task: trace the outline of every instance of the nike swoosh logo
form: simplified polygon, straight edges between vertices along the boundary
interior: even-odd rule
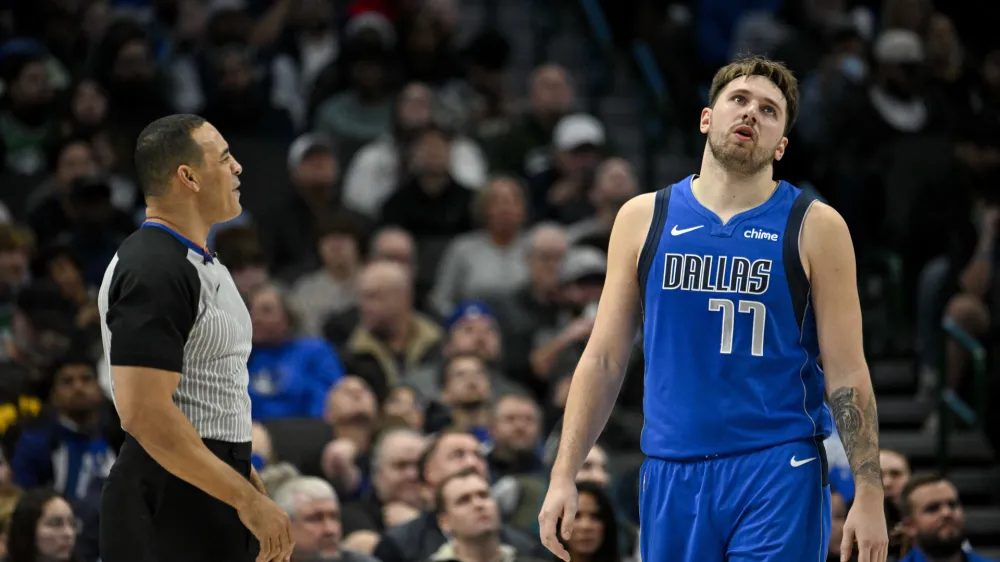
[[[811,457],[813,458],[806,459],[799,461],[793,456],[790,461],[791,467],[799,467],[808,463],[816,459],[816,457]]]
[[[701,228],[705,225],[700,225],[683,229],[679,229],[676,224],[671,231],[671,235],[676,236],[681,235]]]

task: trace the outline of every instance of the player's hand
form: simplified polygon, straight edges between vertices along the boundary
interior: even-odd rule
[[[569,480],[563,481],[552,480],[550,484],[541,510],[538,518],[540,527],[540,535],[543,545],[555,555],[566,562],[570,560],[569,554],[557,536],[557,531],[564,541],[570,539],[578,507],[578,493],[575,482]],[[556,528],[561,518],[561,529]]]
[[[245,526],[257,539],[260,545],[260,553],[255,562],[289,562],[294,548],[289,517],[280,507],[263,494],[255,493],[248,503],[238,510],[238,515]]]
[[[858,548],[858,562],[885,562],[888,551],[888,535],[883,501],[880,497],[864,498],[858,497],[849,512],[844,525],[841,546],[841,561],[845,562],[850,559],[855,541]]]

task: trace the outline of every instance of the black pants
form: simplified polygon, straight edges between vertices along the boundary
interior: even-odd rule
[[[104,487],[100,511],[100,554],[103,562],[252,562],[260,551],[257,541],[241,522],[235,509],[169,473],[152,459],[133,437],[128,435]],[[249,479],[251,467],[251,444],[204,440],[206,446],[217,456],[232,467],[243,477]]]

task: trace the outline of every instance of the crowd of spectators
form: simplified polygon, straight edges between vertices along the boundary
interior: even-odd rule
[[[538,542],[537,519],[573,369],[589,336],[605,276],[608,235],[619,207],[636,194],[663,186],[640,184],[628,155],[619,153],[606,121],[582,110],[585,94],[563,65],[541,60],[522,84],[511,84],[512,51],[519,38],[492,28],[460,30],[462,2],[452,0],[38,0],[0,6],[0,556],[9,562],[98,561],[97,508],[101,487],[123,440],[102,355],[96,289],[120,242],[142,222],[145,212],[132,170],[134,139],[148,121],[175,112],[199,113],[220,129],[243,166],[243,216],[213,230],[209,244],[229,269],[251,312],[254,345],[249,364],[254,423],[254,462],[275,501],[292,516],[297,562],[552,560]],[[904,293],[912,304],[928,285],[931,296],[906,307],[902,340],[927,372],[943,367],[956,393],[967,392],[968,353],[958,345],[935,351],[942,314],[988,342],[999,277],[992,276],[1000,211],[992,186],[1000,169],[1000,148],[991,129],[1000,117],[1000,50],[966,50],[950,20],[927,2],[889,1],[880,19],[837,0],[810,0],[788,15],[779,0],[738,3],[727,17],[698,19],[714,7],[707,1],[672,4],[654,45],[675,92],[681,134],[692,136],[704,84],[699,68],[747,50],[786,58],[801,80],[802,114],[783,174],[818,191],[848,217],[863,263],[885,246],[904,255]],[[568,548],[574,561],[613,562],[636,559],[643,357],[639,338],[620,399],[605,434],[579,474],[580,508]],[[956,488],[943,477],[912,476],[905,456],[885,450],[882,461],[890,516],[910,544],[930,554],[966,549]],[[849,476],[835,494],[831,560],[839,560],[839,532],[852,494]],[[700,52],[697,65],[680,54]]]

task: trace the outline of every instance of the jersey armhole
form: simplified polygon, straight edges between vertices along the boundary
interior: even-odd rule
[[[783,235],[782,259],[784,266],[787,282],[792,301],[795,318],[798,325],[801,330],[809,300],[810,284],[802,262],[800,247],[801,232],[805,217],[810,207],[818,199],[813,195],[803,190],[796,198],[792,205]]]
[[[644,312],[646,285],[651,267],[655,257],[655,252],[660,240],[666,221],[672,184],[658,191],[654,199],[654,209],[650,226],[644,243],[640,253],[637,270],[640,293],[639,297],[640,303],[640,309]]]

